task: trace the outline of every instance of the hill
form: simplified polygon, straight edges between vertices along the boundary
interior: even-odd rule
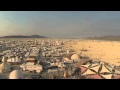
[[[120,36],[103,36],[99,37],[87,37],[86,39],[99,40],[105,40],[116,41],[120,41]]]
[[[48,37],[37,35],[33,35],[29,36],[19,35],[13,35],[9,36],[4,36],[0,38],[46,38]]]

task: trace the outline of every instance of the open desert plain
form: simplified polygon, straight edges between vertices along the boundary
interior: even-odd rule
[[[105,62],[106,62],[112,65],[113,64],[119,66],[120,64],[120,41],[111,41],[107,40],[109,41],[103,40],[95,40],[81,39],[82,40],[77,40],[77,42],[73,43],[69,43],[65,44],[67,48],[68,47],[69,47],[76,51],[76,53],[81,55],[83,56],[87,56],[94,60],[99,60]]]

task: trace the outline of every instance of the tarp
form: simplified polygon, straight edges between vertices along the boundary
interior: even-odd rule
[[[86,70],[88,69],[85,67],[80,66],[81,72],[82,73]]]
[[[87,71],[81,75],[84,75],[93,74],[97,74],[89,69],[87,69]]]
[[[106,73],[111,73],[103,64],[102,66],[102,70],[99,72],[101,73],[108,72]]]
[[[101,76],[97,74],[92,74],[94,75],[86,75],[87,78],[94,79],[102,79],[102,77]]]
[[[86,64],[88,65],[80,65],[83,67],[89,68],[90,66],[90,64]]]
[[[112,73],[119,74],[120,74],[120,71],[119,71],[115,69],[114,68],[107,65],[104,66],[109,69]],[[114,73],[112,70],[114,69]]]
[[[92,69],[96,71],[98,74],[98,71],[100,67],[100,65],[97,65],[89,69]]]
[[[102,76],[106,79],[111,79],[112,78],[112,74],[105,75],[99,74]]]
[[[95,64],[97,63],[93,64],[90,66],[91,68],[97,66],[101,64]]]
[[[120,75],[113,75],[113,79],[120,79]]]

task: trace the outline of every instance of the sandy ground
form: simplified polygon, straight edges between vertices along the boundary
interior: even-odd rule
[[[98,60],[103,61],[108,63],[117,65],[118,67],[120,64],[120,41],[110,41],[94,40],[81,40],[77,41],[77,43],[68,43],[67,42],[66,47],[69,47],[76,51],[76,53],[80,54],[81,52],[81,55],[90,57],[90,58],[94,60]],[[81,51],[83,50],[88,50],[86,51]]]

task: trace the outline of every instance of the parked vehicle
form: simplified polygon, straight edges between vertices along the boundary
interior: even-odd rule
[[[24,63],[19,67],[21,67],[23,71],[34,71],[38,73],[40,73],[43,69],[42,65],[38,65],[38,64],[35,65],[31,63]]]

